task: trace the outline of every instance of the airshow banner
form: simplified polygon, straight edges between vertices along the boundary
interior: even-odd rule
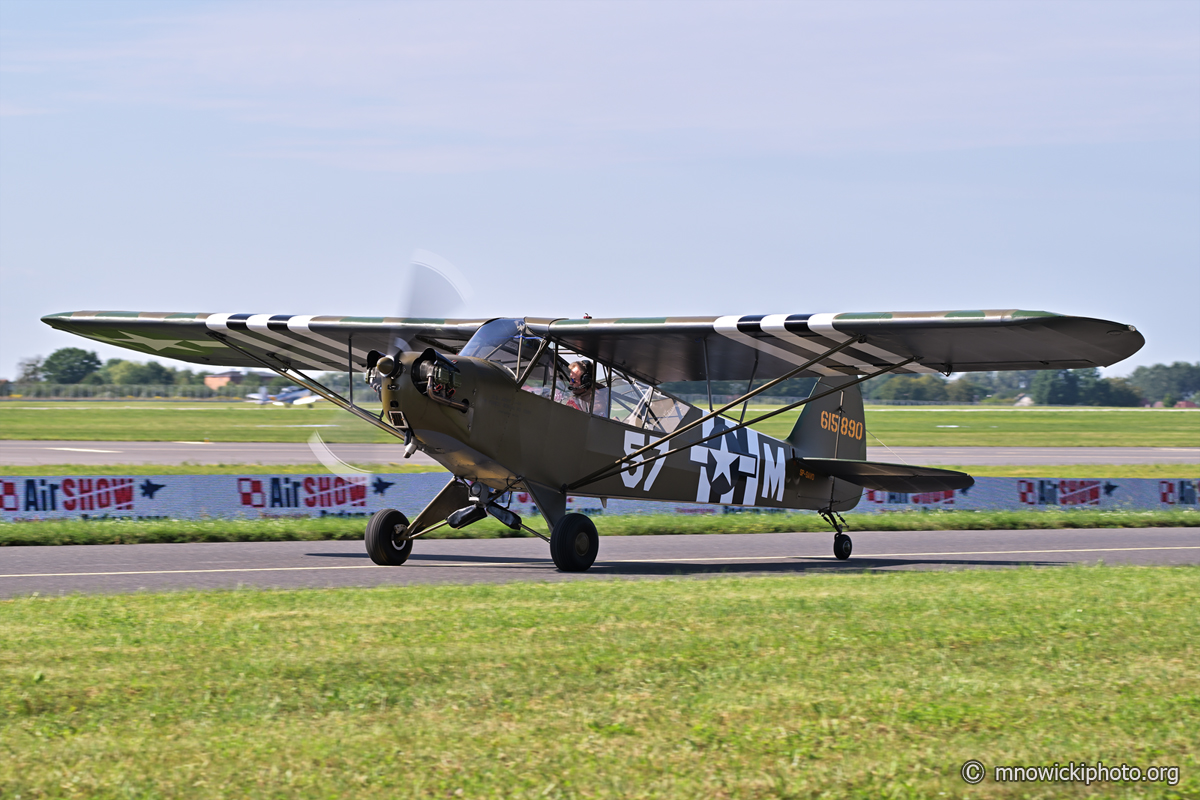
[[[335,516],[365,517],[383,508],[397,508],[412,518],[448,481],[445,473],[414,474],[191,476],[81,476],[0,478],[0,520],[13,522],[47,519],[107,519],[283,518]],[[1200,479],[1095,479],[981,478],[968,490],[918,493],[895,493],[866,490],[855,512],[891,512],[916,509],[999,510],[1069,508],[1126,509],[1197,508]],[[568,510],[591,515],[781,513],[777,509],[644,501],[568,497]],[[515,491],[503,499],[513,511],[525,517],[537,514],[531,496]]]

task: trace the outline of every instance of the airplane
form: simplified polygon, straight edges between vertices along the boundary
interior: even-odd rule
[[[275,394],[271,394],[264,385],[256,392],[247,393],[245,397],[246,401],[262,404],[271,403],[275,405],[301,405],[310,404],[323,399],[313,394],[310,390],[300,386],[289,386]]]
[[[364,545],[375,564],[400,566],[410,557],[415,539],[445,525],[458,529],[490,516],[513,530],[524,530],[547,541],[555,567],[564,572],[585,572],[596,560],[600,539],[591,517],[566,511],[567,495],[752,506],[816,511],[832,526],[834,556],[847,560],[853,551],[842,513],[856,507],[865,488],[901,493],[969,488],[974,478],[958,471],[867,461],[861,382],[883,375],[1010,370],[1055,370],[1109,366],[1140,350],[1145,338],[1132,325],[1040,311],[964,310],[960,311],[737,315],[716,317],[435,319],[255,314],[79,311],[44,316],[45,324],[88,338],[205,365],[268,368],[396,438],[408,458],[419,449],[453,474],[443,490],[411,519],[398,509],[379,510],[366,524]],[[746,419],[748,403],[768,389],[796,376],[818,378],[810,396]],[[359,389],[383,404],[378,416],[355,402],[355,379],[344,397],[309,376],[310,371],[340,371],[365,377]],[[548,537],[532,529],[504,503],[514,490],[528,492],[551,531]],[[708,409],[687,403],[660,387],[676,380],[708,383]],[[778,440],[750,426],[796,408],[802,409],[789,436]],[[711,381],[746,381],[746,391],[732,402],[712,407]]]

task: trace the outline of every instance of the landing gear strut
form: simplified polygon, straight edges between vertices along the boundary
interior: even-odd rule
[[[830,509],[823,509],[819,513],[835,530],[834,542],[833,546],[835,557],[840,560],[845,560],[850,557],[852,550],[852,542],[850,537],[842,531],[846,523],[843,517]]]

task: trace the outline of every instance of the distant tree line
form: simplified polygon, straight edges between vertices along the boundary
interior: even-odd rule
[[[166,367],[156,361],[138,362],[115,358],[110,359],[102,364],[95,353],[78,348],[70,347],[57,350],[47,358],[35,357],[19,362],[20,372],[15,383],[36,383],[102,385],[201,385],[210,372],[204,371],[197,372]]]
[[[0,380],[0,394],[10,394],[12,384],[25,384],[101,386],[203,387],[205,378],[212,372],[167,367],[155,361],[140,362],[116,358],[110,359],[102,364],[95,352],[73,347],[58,349],[48,357],[31,357],[18,362],[18,378],[12,382]],[[256,390],[264,384],[272,394],[294,383],[278,375],[259,380],[243,382],[241,386],[228,385],[217,392],[222,395],[239,396]],[[345,380],[342,375],[341,381],[344,386]]]
[[[1037,405],[1138,406],[1144,402],[1143,393],[1126,378],[1101,378],[1098,368],[1073,370],[1051,370],[969,373],[952,381],[938,375],[907,376],[903,375],[887,376],[872,382],[863,395],[869,399],[889,401],[932,401],[966,403],[987,402],[1009,404],[1025,394]]]
[[[1147,367],[1138,367],[1129,375],[1128,382],[1138,390],[1144,398],[1152,402],[1162,401],[1165,406],[1174,406],[1177,401],[1185,400],[1200,403],[1200,363],[1176,362],[1170,365],[1158,364]]]
[[[1171,365],[1158,364],[1148,367],[1138,367],[1128,378],[1103,378],[1098,369],[1003,371],[962,374],[953,381],[939,374],[911,375],[885,375],[862,384],[864,398],[868,400],[895,402],[1012,403],[1025,394],[1037,405],[1136,406],[1160,401],[1169,408],[1182,399],[1200,403],[1200,363],[1177,362]],[[810,393],[816,379],[806,378],[786,381],[764,392],[764,396],[804,397]],[[739,381],[712,381],[712,394],[739,396],[747,391],[747,383]],[[663,389],[678,394],[704,394],[707,390],[705,382],[663,383]]]

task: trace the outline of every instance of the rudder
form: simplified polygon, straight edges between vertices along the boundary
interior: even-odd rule
[[[866,460],[865,422],[862,396],[858,384],[838,389],[855,378],[839,376],[820,378],[809,397],[816,397],[830,391],[826,396],[806,404],[787,439],[794,449],[794,455],[800,458],[828,458]]]

